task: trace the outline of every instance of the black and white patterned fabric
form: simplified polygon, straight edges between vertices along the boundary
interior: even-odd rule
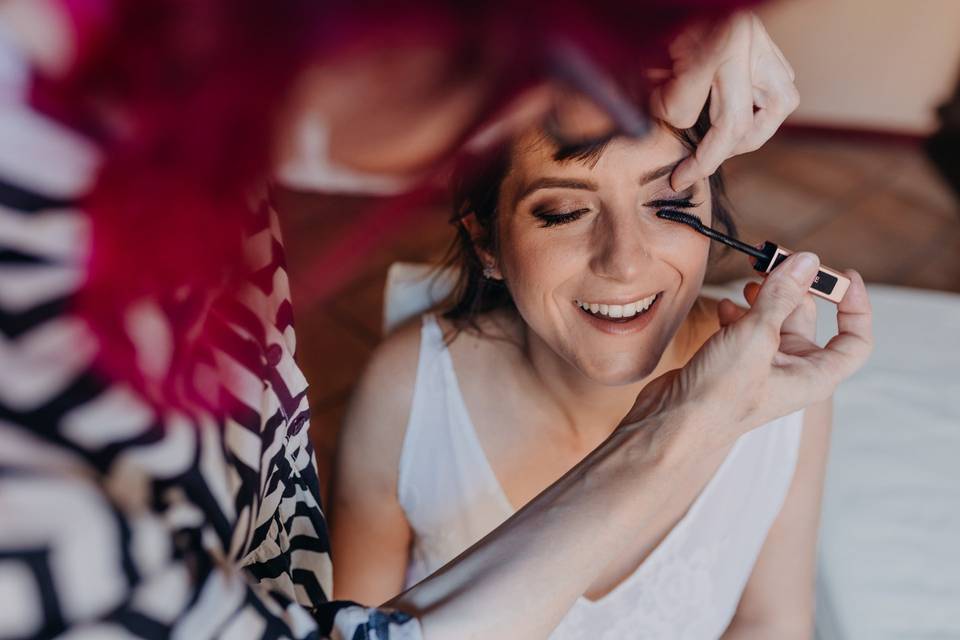
[[[313,451],[308,436],[307,384],[294,361],[295,340],[282,245],[275,217],[266,205],[251,215],[247,255],[250,277],[243,287],[213,303],[217,345],[210,355],[213,385],[230,400],[227,418],[156,413],[127,386],[102,380],[92,369],[98,344],[85,325],[69,313],[90,245],[89,219],[72,205],[89,187],[98,163],[98,150],[82,137],[29,109],[24,98],[30,72],[4,42],[0,23],[0,638],[90,638],[163,637],[403,639],[420,638],[419,623],[405,614],[328,601],[333,573]],[[168,335],[177,310],[159,302],[140,305],[124,319],[146,369],[164,366],[172,348]]]

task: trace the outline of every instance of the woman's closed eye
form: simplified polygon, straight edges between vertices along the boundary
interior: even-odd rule
[[[671,196],[658,198],[644,203],[644,206],[658,210],[671,208],[676,209],[688,209],[698,207],[702,202],[693,202],[693,198],[695,194],[694,186],[680,192],[674,192],[671,190],[667,192],[662,191],[656,195]]]
[[[540,227],[553,227],[574,222],[592,211],[592,207],[577,206],[572,204],[567,206],[545,205],[535,207],[531,213],[541,222]],[[668,209],[692,209],[700,206],[701,202],[694,202],[692,194],[685,197],[656,199],[647,202],[643,205],[657,210]]]
[[[569,223],[578,219],[592,210],[586,207],[582,207],[565,211],[561,210],[541,209],[536,209],[532,212],[535,217],[541,220],[541,227],[550,227]]]

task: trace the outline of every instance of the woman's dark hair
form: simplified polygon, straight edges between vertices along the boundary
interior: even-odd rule
[[[492,154],[463,163],[456,170],[452,182],[453,214],[450,221],[455,226],[456,234],[443,262],[443,267],[456,273],[454,288],[443,304],[443,317],[451,321],[456,331],[470,328],[479,331],[477,320],[481,314],[498,309],[513,308],[513,299],[504,281],[485,278],[475,243],[497,256],[498,250],[498,204],[501,185],[510,168],[510,145],[501,145]],[[720,169],[709,177],[713,223],[729,235],[736,237],[737,230],[731,214]],[[554,155],[555,160],[594,160],[600,157],[614,137],[606,137],[578,147],[561,147]],[[692,128],[672,131],[688,149],[694,150],[709,128],[709,102]],[[462,221],[471,214],[475,216],[480,233],[474,239]],[[711,245],[711,259],[716,258]]]

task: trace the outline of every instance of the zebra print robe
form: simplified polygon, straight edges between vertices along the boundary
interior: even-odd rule
[[[327,601],[333,576],[314,456],[308,437],[307,385],[294,360],[295,338],[281,241],[274,214],[265,205],[252,215],[247,253],[251,276],[242,288],[215,304],[216,348],[213,357],[232,401],[228,417],[157,414],[126,385],[104,381],[91,369],[98,347],[87,327],[69,312],[90,245],[89,220],[73,204],[89,187],[98,163],[97,149],[69,129],[32,111],[25,102],[30,70],[3,41],[0,28],[0,638],[80,637],[275,638],[420,638],[419,623],[404,614]],[[144,353],[144,366],[155,366],[168,349],[170,309],[159,303],[141,305],[130,319],[131,337]]]

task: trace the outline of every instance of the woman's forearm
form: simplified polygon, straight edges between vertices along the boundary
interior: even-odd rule
[[[544,638],[607,566],[632,549],[653,546],[672,522],[682,515],[709,478],[690,451],[673,445],[671,433],[691,419],[674,414],[666,426],[664,417],[651,418],[628,429],[618,430],[589,456],[510,519],[441,570],[388,604],[418,616],[427,640],[451,638]]]

